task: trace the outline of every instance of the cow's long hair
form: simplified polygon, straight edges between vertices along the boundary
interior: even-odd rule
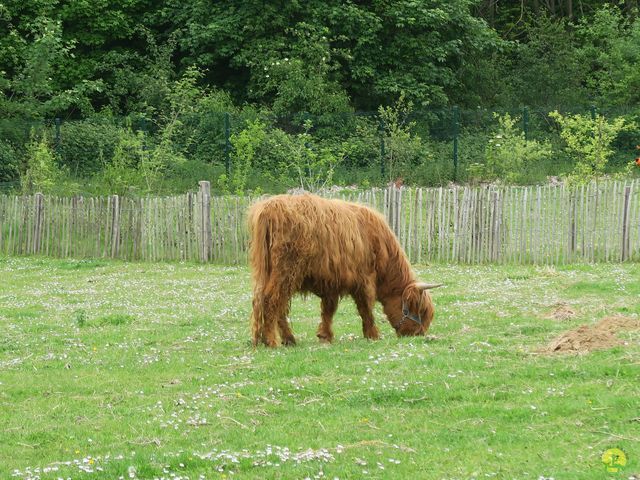
[[[257,203],[251,207],[248,218],[250,235],[250,262],[254,287],[252,326],[254,344],[261,342],[274,347],[277,343],[276,324],[284,344],[296,343],[287,322],[290,299],[295,292],[312,292],[323,299],[323,321],[317,335],[323,340],[332,341],[330,324],[338,297],[353,295],[363,320],[364,335],[369,338],[378,338],[371,310],[375,300],[381,301],[389,320],[399,334],[420,334],[425,333],[433,316],[433,305],[426,289],[432,287],[417,283],[406,255],[383,217],[377,212],[363,205],[306,194],[275,196]],[[412,311],[413,321],[403,314],[403,309]]]

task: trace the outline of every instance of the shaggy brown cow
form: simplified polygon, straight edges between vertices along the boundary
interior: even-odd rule
[[[406,256],[396,238],[381,215],[368,207],[339,200],[328,200],[310,194],[275,196],[254,205],[249,211],[250,247],[250,260],[254,283],[252,322],[253,344],[263,343],[271,347],[278,346],[277,325],[283,345],[295,345],[295,339],[286,319],[292,295],[297,292],[311,292],[321,298],[321,322],[316,333],[321,341],[329,342],[333,341],[332,320],[341,296],[352,295],[362,320],[364,337],[377,340],[379,334],[374,322],[372,309],[376,299],[382,303],[385,314],[398,335],[425,335],[433,319],[434,307],[427,289],[439,286],[417,282]]]

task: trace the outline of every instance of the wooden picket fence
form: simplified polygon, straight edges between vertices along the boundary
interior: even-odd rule
[[[375,189],[363,192],[345,191],[326,194],[370,205],[384,214],[412,262],[505,263],[556,264],[578,262],[640,261],[640,203],[639,180],[599,182],[581,186],[552,185],[520,187],[488,186],[481,187],[405,188]],[[208,182],[200,182],[200,191],[177,196],[133,198],[113,196],[96,198],[47,196],[40,194],[29,196],[0,196],[0,255],[43,255],[60,258],[112,258],[148,261],[210,261],[227,264],[246,263],[247,253],[246,210],[255,199],[235,196],[211,197]]]

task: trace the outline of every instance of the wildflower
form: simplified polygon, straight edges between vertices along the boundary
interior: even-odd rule
[[[639,167],[640,167],[640,157],[639,157],[635,159],[635,165]]]

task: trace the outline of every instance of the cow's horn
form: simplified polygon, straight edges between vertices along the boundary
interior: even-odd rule
[[[416,288],[422,291],[437,288],[443,286],[443,284],[432,284],[421,282],[420,283],[416,283]]]

